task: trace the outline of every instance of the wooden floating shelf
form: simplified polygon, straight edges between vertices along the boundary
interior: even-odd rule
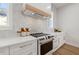
[[[28,4],[25,4],[24,11],[24,12],[28,10],[32,12],[32,13],[39,14],[39,15],[47,17],[51,15],[39,9]]]

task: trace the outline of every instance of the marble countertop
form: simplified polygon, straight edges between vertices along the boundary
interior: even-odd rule
[[[34,40],[35,40],[37,39],[31,36],[26,36],[28,37],[16,37],[10,38],[6,38],[2,39],[4,38],[0,39],[0,48],[3,47],[11,46],[12,45],[20,43],[26,42]]]
[[[26,36],[26,37],[10,37],[10,38],[0,38],[0,49],[1,47],[7,47],[7,46],[10,46],[15,44],[18,44],[19,43],[27,42],[32,40],[39,40],[41,37],[38,38],[36,38],[32,36]],[[55,35],[56,33],[54,32],[54,33],[52,33],[51,35]],[[43,36],[42,37],[43,37]]]

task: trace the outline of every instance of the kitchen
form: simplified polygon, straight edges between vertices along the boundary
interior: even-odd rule
[[[0,54],[3,55],[35,55],[40,54],[41,51],[38,52],[38,48],[40,50],[40,42],[42,41],[40,35],[44,37],[43,39],[45,40],[48,39],[48,35],[50,37],[49,33],[47,33],[49,29],[48,28],[48,23],[51,13],[50,15],[51,11],[51,5],[50,3],[48,4],[39,3],[39,4],[25,4],[19,3],[8,4],[4,3],[6,4],[0,4],[2,9],[2,6],[7,10],[10,10],[8,11],[6,11],[7,13],[8,12],[9,15],[7,15],[9,22],[10,23],[6,26],[5,27],[6,21],[3,21],[4,19],[2,21],[4,22],[1,24],[5,23],[1,29],[0,34],[1,32],[0,36],[1,40],[0,38],[0,46],[1,44],[0,49]],[[34,10],[36,14],[35,13],[34,16],[32,11],[29,12],[28,10],[30,10],[29,8],[25,10],[25,11],[24,13],[24,8],[26,8],[26,5],[27,5],[28,8],[30,6],[33,10],[34,8]],[[47,10],[47,11],[44,11],[46,12],[40,10],[41,8],[41,6],[43,6],[42,9],[45,5]],[[34,34],[37,33],[37,34],[39,37],[40,38],[36,38],[31,35],[33,32]],[[52,45],[52,39],[51,40],[51,45],[52,47],[51,48],[51,50],[53,46]],[[6,5],[5,8],[3,5]],[[49,13],[45,13],[48,11]],[[44,54],[48,52],[48,51],[44,53]],[[39,40],[39,45],[38,43]],[[5,11],[4,9],[4,13]],[[27,31],[27,35],[26,33]],[[39,46],[37,46],[38,44]],[[37,8],[38,7],[40,8]],[[44,13],[46,14],[43,14]]]
[[[65,40],[64,40],[64,32],[63,31],[61,31],[61,29],[59,29],[58,27],[55,27],[57,23],[56,23],[57,21],[53,19],[56,19],[57,17],[55,16],[55,12],[56,12],[55,7],[58,4],[54,5],[50,3],[29,3],[27,4],[27,3],[25,3],[23,4],[23,3],[10,3],[9,5],[8,3],[0,3],[0,10],[2,8],[1,12],[3,10],[3,13],[0,12],[0,14],[1,16],[0,17],[6,16],[7,17],[7,21],[5,21],[4,19],[0,22],[1,24],[0,24],[0,55],[53,55],[53,52],[54,52],[57,50],[62,46],[64,45],[65,42]],[[6,5],[6,7],[4,7]],[[6,12],[5,10],[7,10]],[[5,9],[5,10],[2,9]],[[51,10],[51,9],[53,9]],[[63,5],[64,5],[64,4]],[[53,14],[54,13],[54,14]],[[56,21],[56,22],[55,21]]]

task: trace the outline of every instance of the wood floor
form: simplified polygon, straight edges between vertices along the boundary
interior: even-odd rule
[[[79,55],[79,48],[69,45],[65,44],[55,52],[52,54],[57,55]]]

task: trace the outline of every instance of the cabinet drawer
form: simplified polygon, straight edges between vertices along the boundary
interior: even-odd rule
[[[30,50],[23,50],[11,52],[11,55],[27,55],[32,52],[32,49],[28,49]]]
[[[9,48],[7,47],[3,48],[0,48],[0,55],[9,55]]]
[[[29,42],[28,42],[20,44],[15,45],[10,47],[10,54],[18,55],[27,53],[29,50],[31,53],[33,46],[33,41]]]

